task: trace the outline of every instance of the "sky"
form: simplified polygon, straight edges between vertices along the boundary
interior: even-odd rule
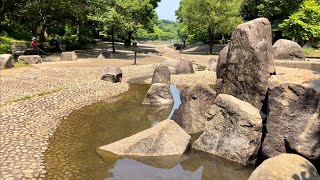
[[[161,0],[156,11],[158,15],[159,19],[164,19],[171,20],[175,21],[176,19],[175,12],[179,7],[180,0]]]

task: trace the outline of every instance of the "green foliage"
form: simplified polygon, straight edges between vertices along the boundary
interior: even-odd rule
[[[252,20],[259,17],[264,17],[268,18],[271,22],[272,24],[276,25],[277,23],[281,23],[284,19],[288,18],[292,13],[299,9],[300,6],[303,1],[304,0],[245,0],[241,9],[241,13],[245,20]]]
[[[149,40],[165,40],[163,41],[169,40],[178,39],[177,29],[178,23],[173,21],[167,20],[158,20],[158,25],[154,25],[153,32],[148,32],[147,30],[143,29],[139,29],[137,33],[137,37],[138,39]]]
[[[10,44],[11,45],[17,43],[21,43],[26,41],[17,40],[6,36],[0,35],[0,54],[5,54],[7,53],[11,54]]]
[[[294,38],[298,40],[303,40],[314,41],[314,38],[316,38],[320,37],[320,7],[319,3],[315,0],[305,0],[298,11],[294,13],[287,19],[283,21],[284,22],[279,25],[280,28],[284,30],[284,36],[288,38]]]

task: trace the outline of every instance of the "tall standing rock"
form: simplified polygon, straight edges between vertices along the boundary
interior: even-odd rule
[[[210,88],[210,86],[203,84],[197,84],[182,90],[180,95],[182,103],[178,109],[174,113],[172,119],[178,123],[188,134],[192,134],[200,132],[203,132],[205,128],[205,124],[207,120],[208,114],[207,114],[211,106],[214,102],[216,96],[216,92]]]
[[[210,153],[239,163],[245,165],[247,165],[255,162],[261,144],[262,126],[262,120],[260,114],[260,110],[248,103],[240,100],[230,95],[220,94],[215,100],[215,104],[211,108],[209,112],[212,115],[208,119],[205,132],[196,140],[192,146],[195,149]]]
[[[226,62],[225,73],[222,73],[222,85],[217,94],[227,94],[232,95],[255,106],[256,108],[261,109],[264,100],[268,89],[268,80],[270,76],[270,73],[274,73],[273,60],[271,55],[272,49],[272,34],[270,22],[265,18],[259,18],[249,22],[239,25],[233,33],[228,48],[228,52]]]
[[[262,153],[267,158],[273,157],[286,152],[291,152],[293,151],[311,160],[316,160],[320,161],[320,94],[312,88],[306,88],[302,86],[294,84],[283,84],[270,90],[269,101],[269,109],[270,109],[266,125],[267,131],[265,139],[262,145]]]
[[[217,64],[216,73],[217,78],[216,83],[216,90],[219,94],[220,93],[223,85],[223,77],[225,76],[227,60],[228,48],[228,46],[226,46],[220,51],[218,60]]]
[[[170,69],[166,66],[157,66],[154,71],[152,79],[152,84],[159,83],[163,83],[169,85],[171,84]]]
[[[305,58],[302,47],[297,43],[289,40],[283,39],[279,39],[273,46],[273,58],[279,60],[293,60],[304,61],[305,59]]]

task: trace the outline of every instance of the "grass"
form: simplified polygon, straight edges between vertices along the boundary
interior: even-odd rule
[[[24,67],[29,65],[25,62],[20,61],[15,63],[14,64],[14,68],[19,68]]]
[[[51,94],[64,90],[64,88],[58,88],[50,91],[46,91],[36,94],[32,95],[28,95],[23,97],[12,100],[10,100],[0,104],[0,107],[2,107],[10,104],[19,102],[27,100],[32,98],[37,97],[43,96]]]
[[[7,54],[7,53],[11,54],[10,45],[11,45],[15,43],[26,43],[26,41],[16,40],[16,39],[5,36],[0,36],[0,54]]]
[[[311,56],[320,57],[320,49],[316,49],[309,47],[305,47],[304,49],[303,47],[304,54],[307,56]]]

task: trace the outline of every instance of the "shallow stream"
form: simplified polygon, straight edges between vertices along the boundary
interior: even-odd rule
[[[101,158],[96,152],[96,148],[130,136],[151,127],[160,121],[172,116],[173,110],[179,106],[179,91],[175,86],[171,86],[171,90],[175,98],[175,103],[174,107],[164,107],[156,108],[142,105],[143,98],[151,85],[132,84],[129,91],[118,97],[87,106],[79,110],[74,112],[64,119],[56,131],[54,135],[50,138],[49,145],[44,157],[47,173],[47,179],[72,179],[99,180],[104,179],[135,180],[148,179],[157,180],[188,179],[219,180],[248,179],[253,169],[252,167],[243,167],[228,161],[199,152],[194,152],[189,149],[184,155],[177,159],[172,158],[161,162],[156,159],[150,161],[136,160],[125,158]]]

